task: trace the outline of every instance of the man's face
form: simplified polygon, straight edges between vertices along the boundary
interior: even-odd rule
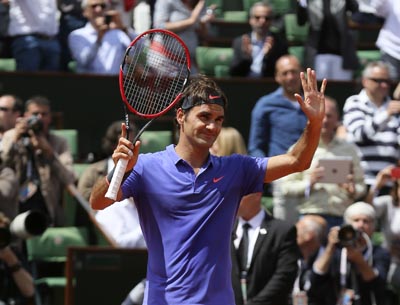
[[[194,146],[201,146],[208,149],[211,147],[218,136],[221,130],[224,119],[224,109],[220,105],[214,104],[202,104],[202,105],[192,107],[185,115],[181,109],[177,111],[177,119],[180,126],[180,136],[185,138]]]
[[[382,99],[387,96],[388,96],[390,88],[390,80],[389,73],[386,69],[379,67],[374,67],[370,72],[368,76],[363,78],[362,82],[363,86],[367,92],[371,95],[375,96]]]
[[[369,216],[361,214],[357,214],[359,215],[354,215],[350,220],[350,224],[357,230],[365,233],[369,236],[371,237],[375,229],[374,220],[369,217]]]
[[[335,103],[331,102],[328,98],[325,101],[325,115],[322,123],[321,136],[324,136],[333,138],[339,123],[339,120],[337,111]]]
[[[98,17],[103,17],[106,11],[107,7],[107,2],[104,0],[89,0],[86,7],[85,8],[83,13],[85,17],[89,20],[93,20],[97,18]]]
[[[0,97],[0,130],[5,131],[6,131],[14,127],[16,122],[16,118],[20,116],[20,112],[16,111],[13,110],[14,104],[15,103],[14,99],[10,96],[2,96],[4,97]]]
[[[253,8],[249,21],[249,23],[251,26],[253,31],[262,36],[267,34],[269,30],[270,26],[272,22],[272,10],[269,8],[261,6],[258,6]]]
[[[283,87],[284,90],[287,95],[292,95],[300,92],[301,83],[300,74],[300,65],[298,60],[293,57],[286,57],[279,60],[276,65],[276,70],[275,79],[278,84]]]
[[[49,127],[51,123],[51,114],[50,109],[48,106],[35,104],[36,103],[31,103],[28,107],[24,115],[24,116],[28,118],[32,116],[36,116],[42,121],[43,125],[43,129],[45,133],[47,133],[49,129]]]

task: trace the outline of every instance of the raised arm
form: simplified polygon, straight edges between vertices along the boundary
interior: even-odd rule
[[[122,131],[120,139],[119,137],[118,145],[114,151],[112,157],[115,164],[122,158],[129,160],[126,171],[126,173],[130,172],[133,168],[137,161],[140,147],[140,141],[136,141],[135,145],[126,138],[126,129],[125,124],[122,124]],[[90,203],[92,208],[96,210],[101,210],[122,199],[122,194],[121,189],[119,189],[116,201],[106,198],[105,195],[108,189],[109,183],[111,179],[110,174],[109,176],[99,179],[93,187],[90,198]]]
[[[304,96],[304,101],[299,94],[294,94],[301,108],[308,118],[308,123],[302,135],[293,148],[288,153],[281,155],[272,157],[269,159],[266,173],[264,180],[266,182],[270,182],[277,179],[292,173],[302,171],[309,167],[319,142],[322,122],[325,114],[325,101],[324,94],[327,82],[324,78],[319,92],[318,89],[315,71],[308,68],[307,71],[307,79],[303,71],[300,74]]]

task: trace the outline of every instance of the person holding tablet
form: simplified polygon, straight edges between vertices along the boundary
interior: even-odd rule
[[[314,156],[311,166],[308,170],[287,176],[274,182],[274,216],[278,218],[285,218],[295,222],[299,215],[314,214],[323,216],[326,220],[329,228],[337,225],[341,225],[343,221],[343,214],[346,208],[364,193],[366,189],[363,173],[358,155],[358,151],[355,145],[346,142],[336,137],[336,129],[339,124],[339,114],[337,101],[330,97],[325,96],[325,115],[322,126],[319,145]],[[329,178],[331,170],[322,166],[320,160],[328,158],[344,159],[342,157],[350,157],[352,162],[350,173],[344,181],[337,181],[333,183]]]

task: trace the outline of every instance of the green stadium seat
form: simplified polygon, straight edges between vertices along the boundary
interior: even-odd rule
[[[243,10],[247,12],[251,11],[250,10],[250,9],[254,3],[259,2],[261,1],[257,0],[243,0]]]
[[[172,131],[168,130],[154,131],[147,131],[146,129],[140,137],[141,143],[140,153],[147,153],[161,151],[165,149],[165,147],[173,143],[173,136]]]
[[[67,142],[72,155],[74,160],[77,160],[78,156],[78,131],[75,129],[53,129],[49,132],[58,136],[65,138]]]
[[[290,14],[285,14],[283,17],[284,21],[285,33],[287,41],[292,45],[303,45],[308,36],[308,24],[307,24],[303,26],[299,26],[297,23],[297,18],[296,14],[288,13]]]
[[[206,7],[211,7],[209,6],[214,5],[217,7],[214,10],[214,14],[217,18],[221,18],[223,16],[224,2],[223,0],[206,0]]]
[[[16,69],[16,63],[14,59],[12,58],[0,58],[0,71],[9,71],[7,72],[15,71]]]
[[[26,240],[27,252],[28,261],[30,265],[36,291],[35,296],[35,305],[50,304],[56,305],[63,304],[65,287],[66,287],[65,266],[67,259],[67,251],[70,246],[87,246],[87,232],[84,228],[70,227],[50,227],[40,236],[32,238]]]
[[[304,62],[304,47],[302,46],[290,46],[288,49],[289,54],[294,55],[299,61],[302,66]]]
[[[355,72],[355,78],[360,77],[363,70],[366,66],[369,63],[373,61],[377,61],[381,59],[381,55],[379,50],[358,50],[357,52],[357,56],[359,60],[360,64],[360,65],[359,69]]]
[[[247,11],[224,11],[223,14],[223,18],[225,21],[242,22],[247,22],[248,20],[248,15]]]
[[[283,16],[293,11],[294,7],[293,2],[292,0],[272,0],[268,1],[270,2],[273,8],[274,14],[277,16]]]
[[[203,74],[210,76],[215,76],[223,71],[225,74],[229,71],[229,67],[233,57],[233,52],[232,48],[228,47],[210,47],[200,46],[196,48],[196,57],[198,65],[199,71]],[[225,68],[220,67],[225,65]]]

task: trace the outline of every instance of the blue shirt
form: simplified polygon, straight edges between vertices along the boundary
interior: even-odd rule
[[[68,38],[69,47],[73,58],[76,62],[77,66],[77,72],[80,73],[103,74],[108,75],[118,75],[120,70],[120,66],[126,50],[132,40],[136,35],[131,29],[129,32],[129,37],[126,33],[119,29],[108,30],[104,35],[100,44],[96,43],[98,36],[97,30],[88,22],[84,27],[75,30],[71,32]]]
[[[283,94],[283,88],[280,87],[270,94],[262,97],[258,100],[252,111],[251,118],[251,122],[248,149],[250,155],[258,157],[273,156],[285,153],[300,137],[307,123],[307,117],[301,109],[297,102],[293,102],[287,99]]]
[[[151,154],[141,154],[133,171],[121,187],[125,198],[132,196],[137,205],[142,228],[149,251],[146,292],[144,304],[230,305],[235,304],[231,281],[230,244],[233,226],[239,202],[243,195],[263,191],[263,182],[268,159],[255,158],[239,155],[220,157],[211,156],[196,176],[191,166],[177,155],[172,144],[164,151]]]

